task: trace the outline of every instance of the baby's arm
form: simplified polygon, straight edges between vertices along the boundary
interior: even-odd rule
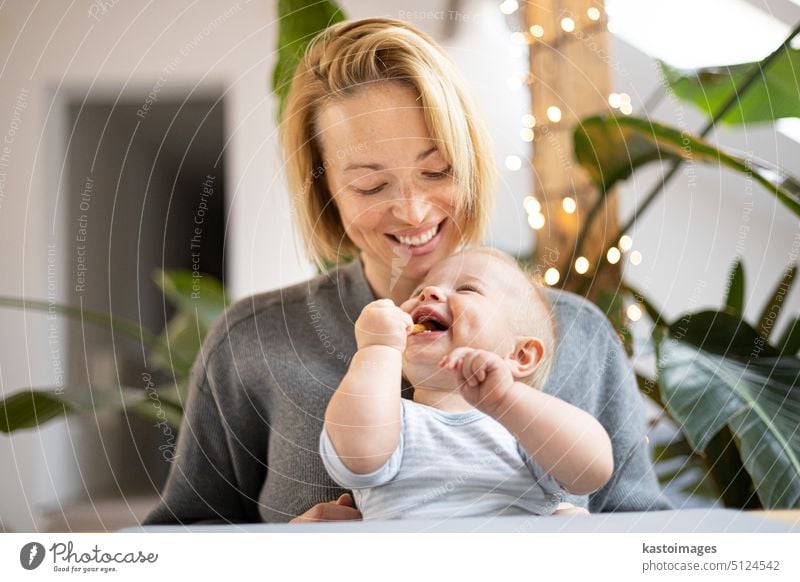
[[[362,474],[371,473],[384,465],[398,446],[400,435],[402,356],[408,332],[413,323],[410,316],[395,306],[391,300],[381,299],[366,306],[356,323],[356,338],[358,347],[347,372],[331,399],[325,413],[325,428],[342,462],[352,472]]]
[[[507,364],[500,356],[491,352],[458,347],[441,365],[455,370],[462,381],[461,392],[467,401],[495,419],[511,432],[537,464],[572,494],[583,495],[601,488],[610,478],[613,471],[613,458],[610,438],[600,423],[588,413],[556,397],[547,394],[528,385],[515,381]]]

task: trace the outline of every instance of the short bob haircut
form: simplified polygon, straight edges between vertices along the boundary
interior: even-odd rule
[[[375,82],[394,81],[409,85],[418,93],[430,135],[446,162],[451,164],[459,193],[456,205],[464,245],[479,244],[486,230],[494,199],[495,166],[490,137],[457,69],[436,42],[413,26],[400,20],[377,18],[342,22],[323,30],[309,45],[294,74],[284,112],[281,132],[287,176],[294,207],[309,256],[322,266],[325,261],[337,262],[344,256],[356,256],[359,250],[346,234],[344,226],[330,195],[324,175],[325,169],[317,139],[316,119],[319,109],[334,100],[345,98]]]

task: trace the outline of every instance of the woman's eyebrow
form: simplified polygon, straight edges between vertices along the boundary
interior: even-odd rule
[[[368,169],[376,171],[383,170],[384,166],[380,164],[368,164],[370,163],[360,164],[348,164],[344,169],[344,172],[346,172],[358,169]],[[434,146],[418,155],[416,160],[418,162],[423,160],[439,150]]]

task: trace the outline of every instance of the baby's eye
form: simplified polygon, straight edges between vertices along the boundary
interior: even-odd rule
[[[468,284],[465,284],[458,287],[457,291],[464,291],[477,293],[479,292],[477,288],[473,286]]]

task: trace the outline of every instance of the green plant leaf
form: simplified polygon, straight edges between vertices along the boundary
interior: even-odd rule
[[[0,401],[0,431],[8,433],[41,425],[55,418],[78,413],[130,407],[136,406],[146,400],[146,394],[142,389],[126,387],[95,387],[91,390],[84,387],[66,387],[62,389],[50,388],[25,388]]]
[[[703,457],[708,477],[713,481],[718,497],[722,499],[726,507],[730,507],[742,509],[760,509],[761,505],[755,491],[754,483],[744,466],[732,432],[728,426],[724,426],[720,431],[710,439],[705,449]]]
[[[782,118],[800,117],[800,95],[797,84],[797,76],[800,69],[800,50],[785,47],[765,70],[759,62],[723,67],[704,68],[692,70],[673,69],[663,63],[659,63],[665,78],[677,97],[692,104],[710,117],[739,89],[754,70],[762,69],[754,82],[731,109],[721,119],[721,123],[734,124],[768,122]]]
[[[710,143],[674,128],[646,119],[625,116],[617,117],[596,116],[583,119],[574,132],[574,155],[604,195],[618,182],[627,179],[635,169],[653,161],[685,159],[725,167],[753,178],[797,215],[800,216],[800,182],[783,171],[756,160],[744,159],[723,152]]]
[[[781,355],[797,355],[798,351],[800,351],[800,317],[795,317],[787,327],[779,343],[779,348]]]
[[[784,271],[781,281],[777,284],[769,300],[765,306],[759,319],[759,323],[758,327],[759,333],[764,340],[768,342],[783,305],[784,300],[791,290],[797,269],[797,265],[795,263],[792,267]]]
[[[320,32],[326,28],[345,19],[345,15],[335,2],[328,0],[278,0],[278,25],[277,61],[272,76],[272,90],[279,97],[278,119],[282,119],[286,99],[296,67],[311,40]]]
[[[669,335],[673,338],[693,345],[706,351],[725,356],[737,356],[742,358],[769,357],[778,357],[778,351],[762,339],[760,335],[748,324],[739,318],[726,312],[708,310],[704,311],[686,314],[671,324],[669,330]]]
[[[168,323],[165,329],[159,337],[159,343],[150,355],[150,365],[169,373],[179,380],[187,378],[203,342],[205,333],[195,313],[178,312]]]
[[[659,347],[660,385],[665,404],[696,452],[703,453],[714,437],[727,426],[734,437],[743,464],[751,478],[761,503],[765,508],[800,507],[800,382],[800,360],[793,358],[752,358],[748,360],[714,353],[671,337],[665,337]]]
[[[157,336],[148,330],[127,319],[101,312],[69,305],[14,297],[0,296],[0,307],[6,307],[15,309],[32,310],[47,313],[53,313],[73,318],[102,327],[109,327],[115,331],[126,335],[151,347],[157,343]]]
[[[729,283],[727,289],[725,302],[727,307],[732,314],[739,317],[743,317],[744,309],[745,277],[743,263],[740,257],[733,265],[728,278]]]
[[[198,273],[184,269],[177,269],[166,271],[156,269],[153,274],[153,280],[162,291],[168,301],[172,304],[181,312],[195,315],[199,323],[203,336],[210,330],[218,317],[223,313],[229,302],[224,292],[222,282],[208,274]]]

